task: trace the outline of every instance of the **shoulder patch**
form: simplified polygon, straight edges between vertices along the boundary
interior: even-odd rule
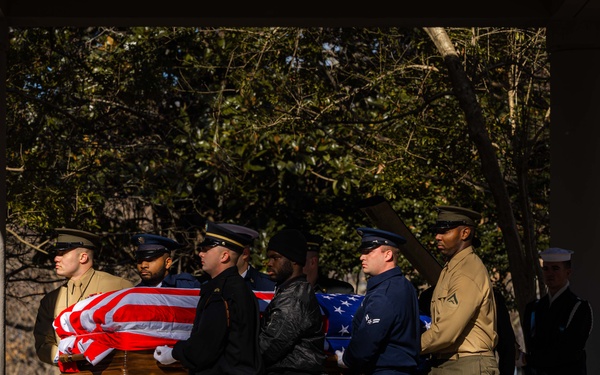
[[[368,314],[365,317],[365,319],[368,325],[375,324],[380,322],[380,319],[378,318],[370,318]]]
[[[457,297],[455,293],[453,293],[453,294],[448,297],[447,297],[446,301],[449,303],[456,305],[458,305],[458,301]]]

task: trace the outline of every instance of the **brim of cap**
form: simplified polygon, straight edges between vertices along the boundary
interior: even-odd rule
[[[432,225],[429,228],[430,231],[444,230],[448,230],[456,228],[461,225],[467,225],[463,223],[437,223]]]
[[[49,253],[51,254],[55,254],[59,252],[65,253],[73,250],[83,246],[77,246],[73,247],[52,247],[49,249]]]
[[[164,249],[158,250],[138,251],[137,250],[134,257],[138,260],[143,259],[151,259],[159,257],[166,253],[169,253],[169,250],[162,248]]]
[[[384,243],[364,242],[362,242],[360,246],[359,246],[357,250],[362,253],[368,253],[373,250],[381,246],[385,245]]]

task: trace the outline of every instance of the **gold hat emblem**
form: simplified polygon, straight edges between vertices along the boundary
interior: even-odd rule
[[[139,244],[144,244],[145,242],[145,241],[144,237],[140,237],[142,236],[138,237],[138,240]]]

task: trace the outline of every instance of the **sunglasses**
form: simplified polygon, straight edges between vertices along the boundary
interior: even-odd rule
[[[211,249],[218,246],[222,246],[226,247],[226,242],[210,238],[206,238],[198,247],[200,252],[206,252]]]

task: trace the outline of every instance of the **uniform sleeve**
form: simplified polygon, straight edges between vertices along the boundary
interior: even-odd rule
[[[464,330],[477,310],[482,298],[480,289],[472,279],[464,276],[458,276],[454,282],[450,283],[451,287],[440,295],[433,293],[439,298],[434,303],[437,310],[435,317],[435,321],[432,321],[430,329],[423,333],[421,337],[421,353],[425,354],[439,351],[453,344]]]
[[[41,361],[50,364],[55,364],[53,360],[58,350],[55,333],[53,326],[54,316],[54,305],[56,302],[56,298],[49,298],[55,294],[49,294],[40,301],[33,332],[35,341],[36,354]]]
[[[197,326],[197,330],[186,340],[177,342],[173,349],[173,357],[178,360],[187,368],[193,371],[199,371],[213,365],[215,361],[222,353],[225,347],[227,332],[227,318],[228,314],[226,302],[220,298],[216,298],[205,306]]]
[[[377,293],[370,296],[364,300],[364,317],[353,329],[352,334],[352,338],[344,354],[343,360],[348,367],[358,370],[368,368],[375,362],[377,355],[381,350],[381,347],[387,342],[391,326],[396,323],[395,318],[397,312],[391,307],[392,305],[387,296],[382,293]]]
[[[294,346],[298,341],[300,336],[305,330],[302,323],[307,320],[301,316],[306,309],[302,308],[300,299],[289,296],[279,299],[269,312],[270,314],[268,320],[265,325],[261,330],[259,337],[259,344],[260,350],[266,365],[277,362],[281,358],[291,351]]]

